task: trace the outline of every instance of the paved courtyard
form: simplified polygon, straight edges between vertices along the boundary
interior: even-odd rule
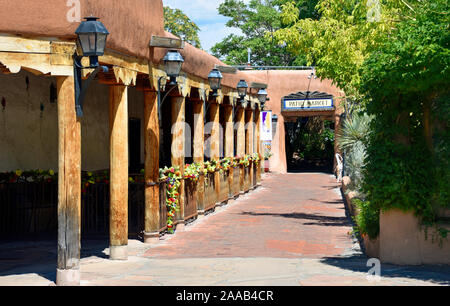
[[[332,175],[320,173],[305,173],[301,174],[273,175],[264,177],[263,186],[245,195],[212,213],[186,226],[185,231],[163,236],[158,244],[148,246],[136,240],[130,240],[128,261],[108,261],[108,241],[82,241],[81,285],[153,286],[158,285],[210,285],[237,286],[282,285],[450,285],[450,266],[438,266],[403,267],[391,265],[381,265],[381,276],[379,280],[368,279],[367,257],[362,253],[357,240],[351,235],[352,227],[351,220],[347,215],[338,184]],[[56,242],[42,242],[0,244],[0,285],[53,285],[55,280],[56,260]]]

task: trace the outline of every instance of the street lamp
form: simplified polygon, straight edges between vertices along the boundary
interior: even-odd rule
[[[109,69],[105,66],[99,66],[98,59],[99,56],[103,56],[105,50],[107,37],[109,33],[104,25],[98,20],[99,18],[91,16],[86,18],[80,25],[75,32],[77,36],[77,52],[73,55],[74,63],[75,95],[76,112],[78,117],[82,117],[83,115],[82,104],[88,88],[91,83],[100,70],[106,73]],[[82,69],[95,69],[83,85],[81,74]],[[83,57],[89,57],[90,61],[90,66],[84,67],[81,62]]]
[[[261,109],[264,110],[265,104],[266,103],[268,94],[266,89],[263,88],[259,90],[258,95],[258,99],[261,105]]]
[[[237,86],[238,94],[241,100],[243,100],[247,94],[248,86],[248,85],[245,80],[240,80]]]
[[[169,50],[163,60],[165,64],[165,69],[167,74],[170,78],[170,82],[169,85],[177,85],[176,78],[179,76],[181,69],[184,60],[180,53],[176,50]]]
[[[220,89],[221,85],[222,75],[220,71],[216,68],[213,68],[208,76],[209,83],[211,88],[213,91],[213,96],[216,97],[218,96],[218,90]]]
[[[173,89],[177,87],[177,82],[176,80],[179,75],[181,71],[182,63],[183,65],[184,60],[180,53],[176,50],[169,50],[163,59],[165,66],[166,76],[161,76],[158,80],[158,90],[157,94],[158,100],[158,106],[159,122],[161,127],[162,125],[161,108],[163,103],[169,94]],[[167,80],[167,76],[171,79],[169,85],[173,87],[166,92],[165,96],[161,99],[161,86],[162,88],[161,82],[163,79]]]

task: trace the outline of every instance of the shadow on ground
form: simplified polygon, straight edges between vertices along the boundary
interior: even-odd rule
[[[36,274],[50,281],[56,282],[57,254],[57,239],[42,239],[25,241],[27,240],[0,243],[0,277],[4,276],[30,274]],[[108,258],[104,251],[109,246],[109,242],[108,238],[104,239],[96,238],[82,239],[81,258],[95,257],[104,258]]]
[[[381,278],[406,278],[429,282],[441,285],[450,285],[450,266],[446,265],[433,265],[411,266],[401,266],[381,263]],[[367,273],[374,265],[367,266],[368,258],[364,255],[359,255],[343,258],[339,258],[327,257],[320,260],[322,263],[342,269],[356,272]]]
[[[305,225],[310,225],[331,226],[351,226],[351,223],[347,217],[336,217],[319,215],[315,214],[297,213],[266,213],[246,212],[242,212],[241,215],[256,216],[269,216],[287,218],[299,219],[316,221],[318,222],[302,223]]]

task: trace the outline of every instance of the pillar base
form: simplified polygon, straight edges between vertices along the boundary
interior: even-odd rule
[[[160,237],[160,233],[158,232],[154,232],[152,233],[144,233],[144,243],[147,244],[155,244],[159,242]]]
[[[110,260],[127,260],[128,258],[128,246],[126,245],[124,246],[110,246],[110,257],[109,255]]]
[[[80,270],[78,269],[63,270],[57,269],[56,278],[56,282],[57,286],[80,286]]]

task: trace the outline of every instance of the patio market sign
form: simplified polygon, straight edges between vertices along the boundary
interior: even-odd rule
[[[301,92],[282,98],[282,110],[285,111],[318,110],[316,109],[330,110],[334,109],[334,104],[333,97],[325,93],[321,93],[315,92],[311,93],[307,92]]]

